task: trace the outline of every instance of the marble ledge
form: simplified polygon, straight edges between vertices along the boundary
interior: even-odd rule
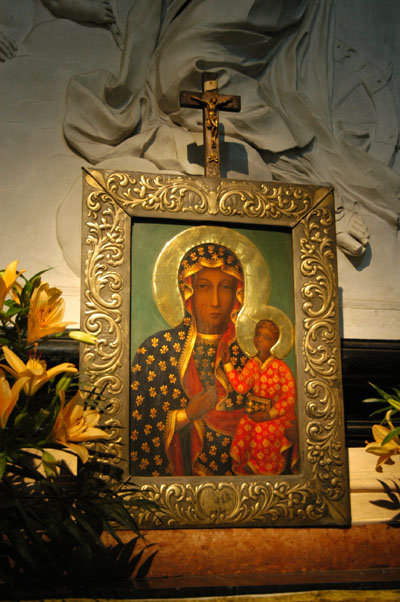
[[[350,494],[352,521],[352,525],[358,525],[387,522],[393,519],[400,511],[400,456],[395,456],[393,465],[383,465],[382,472],[376,472],[376,466],[377,456],[365,452],[364,448],[349,448],[348,452],[349,460]],[[385,490],[384,485],[389,488],[394,498],[390,500]],[[392,508],[387,507],[391,501]],[[394,502],[396,497],[399,503]]]

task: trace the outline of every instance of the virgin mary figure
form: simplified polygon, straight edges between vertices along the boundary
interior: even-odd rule
[[[138,348],[132,365],[131,430],[132,449],[131,454],[132,474],[153,476],[170,475],[232,475],[230,448],[237,424],[244,414],[245,396],[234,392],[222,368],[220,350],[223,342],[229,346],[233,362],[239,367],[248,360],[237,344],[235,330],[236,318],[243,304],[244,279],[242,266],[237,256],[226,246],[211,241],[191,248],[184,254],[178,269],[179,286],[184,304],[184,319],[178,326],[152,335]]]

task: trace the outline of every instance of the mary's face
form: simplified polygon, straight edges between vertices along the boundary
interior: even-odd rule
[[[193,306],[197,325],[198,332],[205,334],[222,334],[227,328],[234,303],[237,283],[235,278],[225,273],[219,268],[204,268],[194,276]]]

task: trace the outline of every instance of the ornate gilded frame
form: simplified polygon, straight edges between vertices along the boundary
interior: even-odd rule
[[[160,503],[160,511],[140,510],[139,523],[145,528],[227,527],[252,526],[348,526],[350,522],[347,461],[345,445],[342,395],[334,202],[332,188],[274,182],[241,181],[212,178],[138,173],[91,169],[84,171],[82,238],[82,282],[81,327],[99,338],[97,349],[84,345],[81,354],[81,370],[88,374],[92,385],[104,388],[111,402],[104,420],[110,428],[108,441],[101,446],[113,455],[112,462],[128,469],[129,438],[131,254],[131,229],[134,218],[169,219],[218,224],[252,224],[289,229],[292,235],[295,301],[295,348],[297,373],[301,474],[255,477],[133,477],[144,496]]]

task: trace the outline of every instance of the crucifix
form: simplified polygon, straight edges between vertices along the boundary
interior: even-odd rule
[[[220,155],[219,132],[219,118],[218,111],[240,112],[240,96],[222,95],[218,93],[218,82],[217,75],[213,73],[205,72],[202,75],[202,93],[185,91],[182,91],[180,95],[180,106],[188,108],[203,108],[203,131],[204,145],[205,167],[205,176],[220,177]]]

